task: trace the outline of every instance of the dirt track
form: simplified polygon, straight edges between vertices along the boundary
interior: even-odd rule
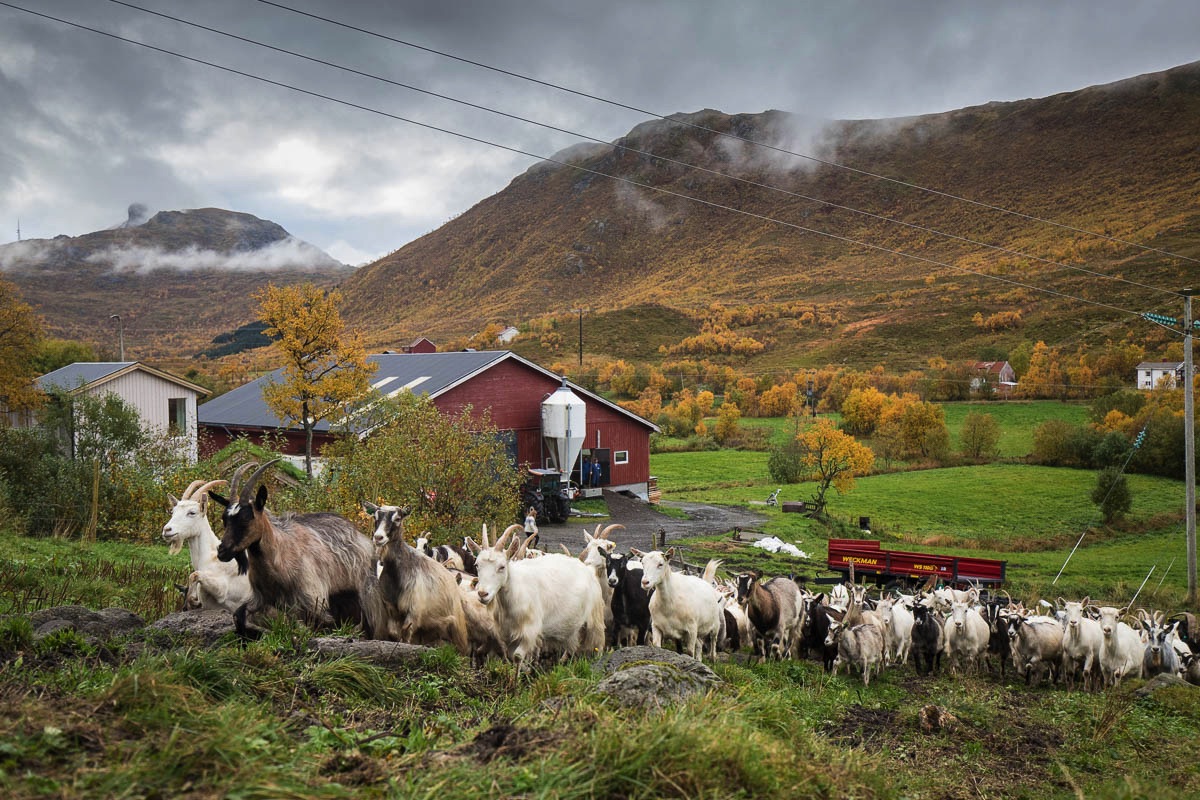
[[[746,509],[693,503],[663,503],[664,506],[682,510],[690,516],[686,520],[660,513],[655,506],[634,498],[606,490],[603,494],[611,516],[608,520],[572,517],[568,522],[559,525],[539,524],[541,549],[557,551],[559,543],[566,544],[572,552],[578,552],[585,543],[583,531],[594,532],[597,522],[621,524],[626,529],[613,532],[610,536],[624,552],[630,547],[642,549],[655,549],[658,545],[658,531],[665,531],[667,541],[687,536],[727,533],[736,527],[748,531],[758,528],[764,520],[763,515]]]

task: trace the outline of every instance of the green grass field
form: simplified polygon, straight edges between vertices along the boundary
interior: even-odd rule
[[[1087,420],[1088,406],[1082,403],[1065,403],[1047,400],[1028,401],[960,402],[942,404],[952,449],[958,448],[963,421],[969,413],[988,414],[995,418],[1000,428],[999,457],[1003,459],[1017,459],[1026,457],[1032,450],[1034,428],[1042,422],[1056,418],[1076,425]],[[796,432],[795,420],[786,418],[743,418],[740,423],[744,427],[770,430],[770,442],[774,445],[782,444]],[[838,421],[838,415],[821,414]],[[710,430],[715,423],[714,418],[708,422]]]

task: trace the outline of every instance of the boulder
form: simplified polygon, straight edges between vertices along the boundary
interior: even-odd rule
[[[601,670],[609,675],[596,686],[597,691],[623,706],[645,708],[656,708],[706,693],[721,684],[720,678],[706,665],[688,656],[649,646],[639,646],[619,649],[600,656],[594,664]]]

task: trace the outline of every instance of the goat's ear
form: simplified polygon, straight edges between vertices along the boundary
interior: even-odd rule
[[[378,510],[378,506],[368,501],[363,501],[361,505],[363,509],[368,515],[373,517]]]
[[[630,555],[640,558],[645,554],[636,548],[630,547]]]
[[[464,537],[464,546],[474,555],[478,555],[483,548],[470,537]]]
[[[409,516],[412,512],[412,506],[407,505],[402,507],[398,510],[397,515],[399,519],[403,519]]]
[[[220,505],[227,508],[229,505],[229,500],[221,495],[215,492],[210,492],[207,494]]]
[[[664,553],[665,559],[669,560],[675,557],[676,550],[674,546],[672,546]]]
[[[260,485],[256,494],[254,504],[256,510],[261,512],[265,508],[265,504],[268,496],[268,491],[265,485]]]
[[[1067,601],[1060,595],[1056,600],[1056,605],[1060,609],[1065,607]]]
[[[559,546],[562,550],[568,557],[573,555],[565,544],[560,542]]]
[[[167,494],[167,498],[172,508],[179,504],[180,500],[172,494],[168,492]]]

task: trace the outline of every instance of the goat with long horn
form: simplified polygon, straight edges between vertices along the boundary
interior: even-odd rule
[[[235,623],[240,636],[249,634],[248,619],[277,609],[296,613],[311,626],[360,622],[369,638],[373,636],[376,624],[381,618],[382,610],[374,591],[376,554],[370,540],[359,532],[353,522],[332,512],[274,515],[266,510],[268,489],[260,483],[267,470],[280,459],[276,459],[259,466],[252,461],[238,467],[230,480],[230,499],[211,493],[212,498],[223,506],[224,532],[217,555],[221,561],[236,560],[248,575],[252,593],[250,599],[235,611]],[[245,473],[257,467],[247,481]]]

